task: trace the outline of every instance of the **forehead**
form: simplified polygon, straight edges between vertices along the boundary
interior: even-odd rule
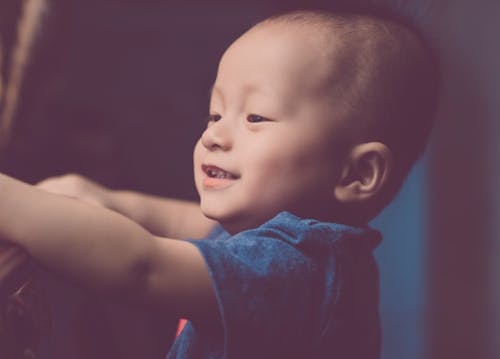
[[[262,84],[267,82],[269,86],[282,87],[305,91],[316,91],[325,84],[325,79],[331,78],[332,66],[332,56],[335,46],[335,39],[331,38],[331,45],[325,48],[323,39],[318,34],[311,30],[303,27],[279,24],[266,24],[256,26],[235,41],[224,54],[219,65],[217,83],[231,83],[235,78],[247,80],[249,86],[254,83]]]

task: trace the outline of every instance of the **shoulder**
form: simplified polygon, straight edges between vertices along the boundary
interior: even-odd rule
[[[205,260],[210,267],[221,269],[226,269],[230,266],[236,266],[240,269],[247,266],[253,268],[264,265],[276,271],[287,271],[291,268],[290,264],[302,270],[312,269],[317,266],[317,262],[327,256],[336,257],[343,253],[360,252],[371,253],[380,241],[380,234],[376,231],[368,228],[354,227],[340,224],[318,221],[314,219],[304,219],[287,212],[281,212],[269,221],[254,229],[246,230],[232,236],[227,233],[219,225],[215,228],[206,240],[193,242],[204,256]]]
[[[233,236],[235,241],[253,239],[257,241],[269,240],[280,241],[295,246],[322,246],[341,245],[347,242],[352,242],[358,245],[366,247],[371,250],[379,244],[381,237],[379,232],[368,227],[357,227],[331,222],[323,222],[315,219],[299,217],[289,212],[284,211],[279,213],[273,218],[259,227],[241,232]]]

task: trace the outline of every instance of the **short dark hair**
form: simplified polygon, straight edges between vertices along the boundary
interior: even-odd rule
[[[345,115],[350,119],[356,120],[349,123],[355,141],[367,142],[378,141],[388,145],[394,157],[394,172],[385,198],[380,205],[379,210],[387,204],[399,190],[409,171],[424,150],[433,124],[437,105],[439,82],[439,67],[433,50],[415,25],[386,11],[373,11],[356,8],[344,8],[337,11],[300,10],[273,16],[262,23],[283,23],[315,28],[335,46],[334,59],[336,88],[335,95],[341,97]]]

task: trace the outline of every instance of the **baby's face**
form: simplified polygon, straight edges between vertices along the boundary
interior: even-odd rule
[[[194,152],[194,170],[196,186],[200,196],[202,210],[207,216],[220,222],[229,232],[236,232],[262,224],[280,211],[287,210],[305,216],[313,216],[315,210],[330,208],[334,200],[333,189],[339,177],[345,150],[341,144],[342,130],[341,121],[335,119],[335,112],[324,79],[328,71],[317,45],[309,36],[298,31],[285,31],[283,26],[267,25],[251,31],[236,41],[226,52],[220,62],[210,101],[210,118],[206,129],[197,143]]]

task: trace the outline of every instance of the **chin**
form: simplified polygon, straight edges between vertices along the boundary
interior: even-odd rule
[[[244,224],[244,221],[242,221],[242,217],[231,213],[223,212],[219,210],[211,210],[211,208],[205,208],[201,207],[203,214],[208,218],[216,221],[228,232],[233,235],[242,231],[246,229],[252,228],[252,227]]]
[[[212,211],[205,209],[202,205],[201,208],[201,212],[208,218],[215,221],[220,222],[219,217],[217,214]]]
[[[230,220],[231,216],[230,213],[228,213],[221,208],[222,206],[204,204],[202,200],[200,207],[200,208],[203,214],[208,218],[216,221],[222,224],[223,223],[229,220]]]
[[[225,207],[220,203],[215,203],[212,201],[205,201],[201,200],[200,206],[202,213],[208,218],[216,221],[227,231],[232,234],[240,232],[244,230],[256,228],[268,221],[280,212],[280,211],[273,209],[266,210],[262,207],[255,211],[250,208],[232,208]]]

